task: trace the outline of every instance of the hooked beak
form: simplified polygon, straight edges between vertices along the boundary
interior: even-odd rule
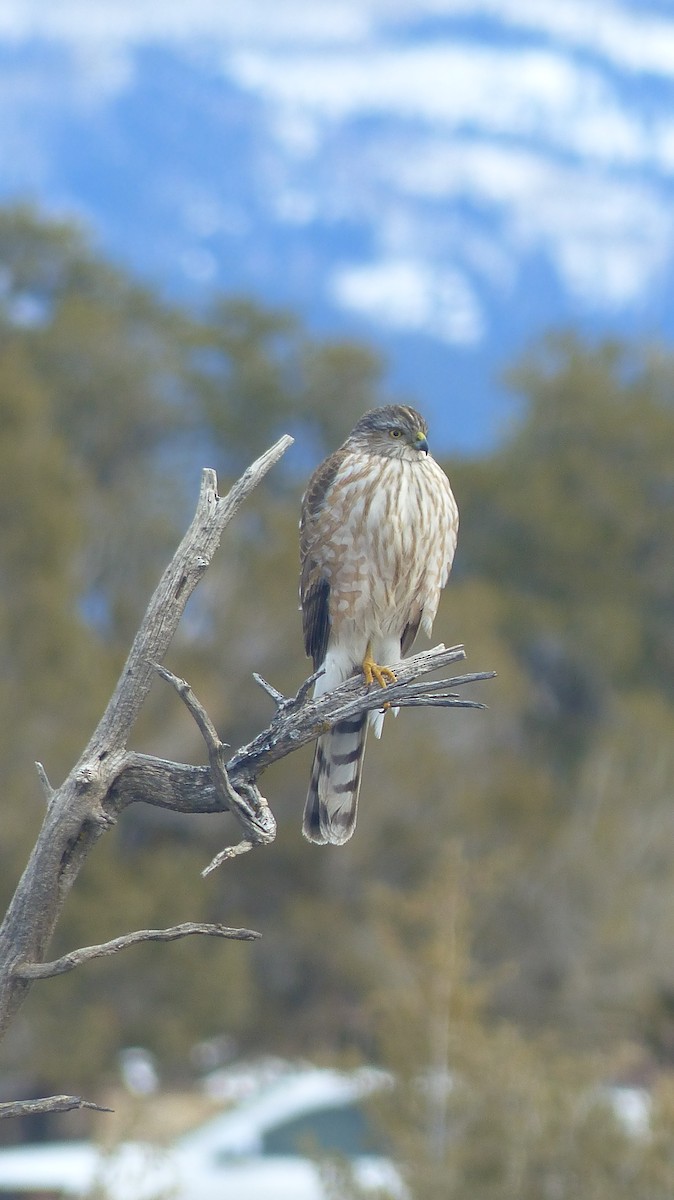
[[[417,450],[426,454],[429,454],[429,447],[427,439],[424,434],[420,431],[416,436],[414,444]]]

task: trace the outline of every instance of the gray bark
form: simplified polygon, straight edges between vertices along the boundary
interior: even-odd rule
[[[381,707],[382,691],[355,678],[316,700],[308,698],[314,676],[304,683],[295,697],[286,698],[258,676],[254,677],[272,699],[277,709],[268,727],[229,757],[207,714],[189,686],[160,665],[174,635],[187,601],[212,561],[223,532],[245,498],[293,442],[286,435],[252,464],[224,498],[218,497],[215,471],[204,470],[196,515],[153,594],[112,697],[88,745],[62,785],[53,790],[40,763],[37,768],[48,806],[44,824],[0,929],[0,1038],[22,1003],[33,983],[144,940],[169,940],[193,934],[242,939],[256,938],[255,931],[212,925],[182,925],[163,930],[139,930],[100,945],[82,948],[51,962],[45,961],[47,949],[66,897],[91,850],[129,804],[141,802],[183,813],[233,812],[243,834],[238,844],[226,848],[204,869],[204,875],[233,856],[274,840],[276,826],[272,813],[256,784],[261,773],[272,763],[311,741],[335,722],[356,713]],[[176,690],[198,725],[208,753],[209,766],[189,766],[126,750],[128,739],[157,671]],[[461,699],[455,689],[492,675],[487,672],[419,683],[420,677],[464,658],[463,648],[439,646],[396,665],[397,681],[386,688],[386,702],[398,706],[485,707],[476,701]],[[60,1097],[0,1106],[0,1117],[36,1110],[29,1105],[39,1103],[42,1111],[89,1106],[77,1097]]]

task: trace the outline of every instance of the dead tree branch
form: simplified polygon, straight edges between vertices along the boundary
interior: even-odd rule
[[[203,472],[199,498],[193,520],[153,594],[113,694],[90,741],[77,764],[60,787],[52,790],[42,767],[37,769],[48,803],[47,815],[32,853],[0,928],[0,1037],[23,1002],[32,983],[25,970],[29,964],[41,964],[67,894],[99,837],[116,820],[115,806],[108,803],[116,778],[126,764],[128,738],[155,676],[153,663],[161,661],[169,646],[189,598],[209,566],[224,531],[243,501],[293,442],[285,435],[248,468],[223,499],[218,496],[216,472],[208,469]]]
[[[189,685],[161,666],[156,669],[173,686],[183,700],[202,733],[209,755],[211,788],[205,788],[206,811],[212,811],[213,791],[236,817],[242,829],[243,840],[219,852],[201,874],[206,875],[224,862],[249,850],[255,845],[269,844],[275,838],[275,821],[267,802],[257,787],[257,778],[270,765],[306,744],[337,722],[361,712],[379,709],[383,704],[402,707],[436,706],[484,709],[485,705],[478,701],[461,697],[454,689],[494,677],[492,672],[473,673],[420,683],[415,682],[422,676],[466,658],[464,648],[459,646],[448,649],[443,644],[394,665],[396,682],[387,686],[384,693],[377,685],[365,685],[359,676],[315,700],[309,699],[309,691],[319,672],[309,677],[293,697],[287,698],[258,674],[255,679],[276,704],[276,713],[269,726],[225,762],[225,747]],[[198,781],[205,785],[203,768],[185,768],[177,775],[177,765],[145,757],[141,768],[152,772],[154,785],[152,803],[182,811],[187,809],[186,788],[193,798],[196,788],[189,771],[199,771]],[[125,771],[117,779],[115,798],[120,806],[137,798],[126,788]],[[169,785],[159,800],[156,784],[163,772]],[[128,767],[133,773],[139,769],[138,756],[134,756]]]
[[[50,1097],[30,1100],[0,1103],[0,1120],[21,1116],[38,1115],[64,1112],[81,1109],[88,1109],[100,1112],[112,1112],[113,1110],[77,1097],[65,1095],[56,1095]]]
[[[211,562],[223,532],[244,499],[293,441],[287,435],[251,465],[223,500],[218,496],[215,472],[205,469],[194,519],[153,594],[109,704],[80,759],[60,788],[53,789],[42,766],[37,770],[48,807],[43,827],[0,929],[0,1037],[34,983],[141,942],[171,940],[193,934],[249,940],[260,936],[255,931],[215,925],[185,924],[162,930],[139,930],[98,945],[81,948],[50,962],[45,961],[47,947],[66,897],[93,846],[129,804],[140,802],[184,813],[232,812],[241,828],[241,841],[219,853],[204,871],[205,875],[223,862],[254,847],[274,841],[276,821],[256,782],[266,767],[314,739],[339,720],[388,705],[484,708],[479,701],[462,698],[457,689],[491,677],[492,673],[476,673],[420,682],[421,678],[465,658],[463,648],[438,646],[395,665],[397,680],[385,689],[365,685],[360,677],[348,681],[334,691],[313,700],[309,694],[316,675],[306,680],[293,697],[286,697],[257,674],[255,678],[277,708],[267,728],[227,758],[227,748],[189,685],[161,665],[189,598]],[[209,766],[189,766],[127,750],[127,740],[157,672],[175,689],[200,729],[207,753]],[[62,1111],[70,1107],[97,1107],[70,1096],[1,1106],[0,1116],[39,1111]]]
[[[91,960],[112,955],[125,948],[140,943],[154,941],[163,942],[177,940],[190,935],[214,936],[236,940],[254,940],[262,936],[255,931],[243,928],[230,928],[219,924],[203,923],[184,923],[177,926],[154,930],[140,930],[116,938],[104,943],[78,949],[50,962],[36,963],[28,963],[16,969],[16,975],[20,978],[32,980],[45,979],[66,973]]]

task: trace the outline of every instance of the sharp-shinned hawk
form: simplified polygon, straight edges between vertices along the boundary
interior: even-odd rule
[[[382,686],[396,678],[390,667],[409,651],[420,627],[429,636],[454,555],[458,526],[458,511],[447,476],[429,453],[426,422],[414,409],[399,404],[372,409],[359,420],[344,444],[324,461],[312,475],[303,499],[300,529],[301,563],[300,593],[305,646],[316,670],[324,667],[315,687],[315,695],[322,695],[361,670],[369,683],[375,680]],[[317,740],[303,823],[303,833],[311,842],[341,844],[354,832],[368,719],[380,737],[384,710],[339,721]]]

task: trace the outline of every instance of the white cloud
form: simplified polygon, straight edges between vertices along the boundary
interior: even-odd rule
[[[433,204],[436,215],[442,205],[450,213],[463,202],[488,215],[492,253],[509,246],[513,258],[539,251],[546,255],[572,294],[586,306],[616,308],[637,302],[660,273],[674,243],[674,212],[665,193],[641,180],[562,161],[550,155],[487,140],[458,140],[450,144],[440,137],[431,136],[397,154],[388,146],[378,155],[377,166],[383,186]],[[406,229],[406,245],[424,245],[423,225],[428,219],[428,209],[411,204],[409,212],[416,215],[419,229]],[[457,240],[454,253],[464,254],[463,240]]]
[[[556,241],[554,254],[560,273],[570,291],[587,309],[619,311],[638,302],[659,272],[661,265],[656,254],[645,252],[637,240],[626,238],[599,239],[592,236],[576,236]]]
[[[674,20],[649,4],[649,0],[619,4],[612,0],[442,0],[282,0],[247,0],[239,4],[226,0],[100,0],[62,0],[49,4],[42,0],[4,0],[0,9],[0,40],[19,41],[37,37],[76,46],[95,42],[133,47],[145,44],[175,44],[206,39],[213,47],[317,46],[356,45],[411,26],[427,15],[449,23],[455,18],[483,16],[498,26],[512,27],[584,51],[630,71],[674,77]]]
[[[628,70],[674,77],[674,20],[644,1],[623,5],[611,0],[440,0],[288,0],[247,0],[239,4],[221,0],[95,0],[62,0],[49,4],[42,0],[4,0],[0,12],[0,39],[19,40],[34,37],[77,43],[104,41],[128,44],[183,42],[203,38],[217,44],[245,43],[251,46],[355,43],[419,21],[425,15],[447,20],[482,15],[497,24],[525,30],[592,53]]]
[[[256,161],[271,218],[294,225],[349,218],[370,238],[370,262],[339,267],[329,284],[335,302],[394,328],[427,332],[448,342],[468,344],[482,337],[484,319],[470,279],[488,278],[493,286],[507,289],[526,255],[543,253],[581,306],[619,309],[642,301],[674,255],[674,206],[670,200],[674,161],[674,120],[668,81],[674,80],[674,19],[644,3],[620,4],[612,0],[264,0],[62,0],[0,0],[0,43],[38,38],[68,49],[72,70],[56,102],[89,108],[126,90],[134,78],[135,50],[144,45],[165,45],[181,53],[206,46],[227,76],[258,98],[265,150]],[[48,162],[26,134],[33,107],[44,103],[44,83],[27,71],[0,79],[0,146],[4,183],[27,178],[36,188],[48,176]],[[223,231],[239,235],[248,218],[221,209],[215,183],[212,196],[185,196],[185,223],[197,244]],[[193,280],[209,281],[217,267],[207,247],[196,244],[184,256],[182,267]],[[659,76],[665,83],[647,102],[630,84],[638,72]],[[469,37],[456,19],[482,15],[490,37]],[[423,40],[420,22],[430,14],[443,34]]]
[[[275,138],[284,148],[287,154],[298,160],[310,158],[319,149],[320,141],[320,123],[309,114],[298,110],[284,107],[270,114],[270,122]]]
[[[341,306],[386,327],[407,332],[421,332],[449,343],[469,345],[479,341],[484,333],[482,314],[476,297],[467,279],[458,271],[448,266],[432,266],[415,260],[384,259],[371,263],[345,266],[336,271],[330,283],[331,296]]]
[[[247,0],[243,3],[233,3],[229,0],[129,0],[63,0],[50,4],[40,0],[3,0],[0,16],[0,39],[17,41],[35,37],[77,45],[98,41],[128,45],[182,43],[206,38],[219,44],[252,42],[259,45],[278,43],[289,45],[349,41],[367,36],[371,26],[366,7],[343,0],[329,0],[314,4],[301,0]]]
[[[430,272],[429,221],[437,244],[437,260],[480,271],[469,240],[456,235],[456,213],[465,202],[488,216],[490,232],[481,247],[482,262],[501,272],[500,286],[509,286],[513,262],[531,253],[544,253],[571,295],[585,308],[617,309],[638,303],[657,279],[674,246],[674,222],[666,186],[642,172],[645,165],[665,172],[672,169],[674,127],[668,118],[651,127],[625,108],[597,71],[549,52],[442,42],[419,48],[384,48],[369,56],[359,50],[299,55],[240,54],[234,62],[237,79],[266,98],[274,112],[292,114],[324,128],[324,144],[316,137],[315,164],[329,190],[332,138],[352,119],[377,113],[387,117],[386,127],[356,137],[351,186],[336,187],[329,202],[368,224],[381,260],[362,269],[345,268],[332,284],[339,302],[401,328],[442,327],[447,340],[469,340],[481,325],[474,304],[439,303],[435,272]],[[458,309],[468,314],[462,327],[455,314]]]
[[[633,72],[674,77],[674,20],[649,4],[649,0],[637,0],[623,5],[610,0],[418,0],[412,5],[411,0],[364,0],[372,18],[381,30],[407,24],[412,14],[418,19],[427,16],[443,19],[485,17],[498,26],[513,27],[579,50]]]
[[[585,51],[631,71],[674,77],[674,20],[657,12],[648,12],[648,3],[639,3],[628,6],[616,4],[609,0],[556,0],[552,3],[529,0],[431,0],[427,9],[446,15],[475,15],[481,12],[500,22],[554,38],[558,42]]]
[[[521,205],[515,216],[521,243],[541,247],[546,251],[570,293],[589,308],[616,310],[639,303],[662,274],[664,260],[670,257],[674,240],[674,223],[669,202],[640,184],[559,174],[556,189],[552,172],[546,191],[530,197],[528,205]]]
[[[620,163],[631,163],[644,157],[644,126],[638,115],[629,112],[596,70],[577,65],[559,53],[546,50],[482,46],[473,41],[438,41],[420,46],[373,47],[299,54],[236,53],[229,59],[229,71],[240,85],[259,94],[297,120],[321,120],[335,123],[373,114],[453,129],[475,128],[480,131],[520,138],[542,137],[563,151]]]

